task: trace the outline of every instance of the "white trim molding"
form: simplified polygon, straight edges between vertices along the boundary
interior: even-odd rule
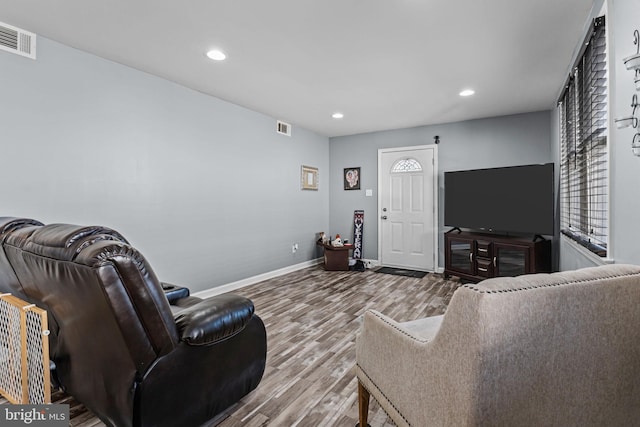
[[[589,250],[572,239],[566,236],[561,234],[560,239],[561,248],[560,257],[561,270],[578,268],[586,263],[590,263],[596,266],[616,263],[614,259],[609,257],[605,258],[600,257]],[[569,262],[569,254],[562,254],[562,246],[569,248],[575,252],[574,255],[581,255],[581,263],[573,259],[573,263],[578,262],[578,265],[571,265],[565,268],[562,267]]]
[[[323,263],[323,258],[318,258],[312,260],[279,269],[230,283],[194,293],[193,296],[205,299],[214,296],[240,289],[269,279],[277,277],[296,271]]]
[[[382,196],[381,191],[383,183],[382,162],[382,157],[383,153],[387,153],[422,150],[433,150],[433,172],[432,176],[433,206],[433,233],[434,239],[433,248],[434,258],[433,260],[434,272],[438,272],[439,268],[439,243],[440,237],[439,198],[439,183],[438,146],[435,144],[426,144],[413,146],[395,147],[378,149],[377,169],[378,171],[378,214],[382,214]],[[382,222],[377,220],[378,236],[378,265],[382,265]],[[406,266],[403,268],[411,268]]]

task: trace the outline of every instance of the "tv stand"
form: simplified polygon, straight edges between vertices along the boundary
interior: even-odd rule
[[[445,277],[456,276],[466,280],[475,282],[494,277],[508,277],[527,274],[551,271],[551,241],[545,239],[538,235],[531,238],[508,236],[461,231],[455,234],[448,232],[444,234],[445,242]]]

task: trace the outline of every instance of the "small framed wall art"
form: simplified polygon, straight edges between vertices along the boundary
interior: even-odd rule
[[[309,166],[301,165],[301,190],[318,190],[318,181],[319,183],[318,174],[318,168]]]
[[[343,176],[344,180],[344,190],[360,190],[360,167],[353,167],[351,168],[345,168]]]

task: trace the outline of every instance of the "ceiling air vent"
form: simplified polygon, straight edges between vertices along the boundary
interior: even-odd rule
[[[3,50],[33,59],[36,59],[36,35],[32,33],[4,23],[0,22],[0,50]]]
[[[291,136],[291,125],[287,123],[281,121],[277,121],[277,130],[276,128],[277,133],[289,136]]]

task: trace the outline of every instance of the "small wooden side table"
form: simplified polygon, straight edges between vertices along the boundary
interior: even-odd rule
[[[349,271],[349,250],[353,249],[353,244],[346,244],[341,247],[335,247],[330,244],[326,243],[317,242],[317,245],[324,247],[324,268],[328,271]]]

